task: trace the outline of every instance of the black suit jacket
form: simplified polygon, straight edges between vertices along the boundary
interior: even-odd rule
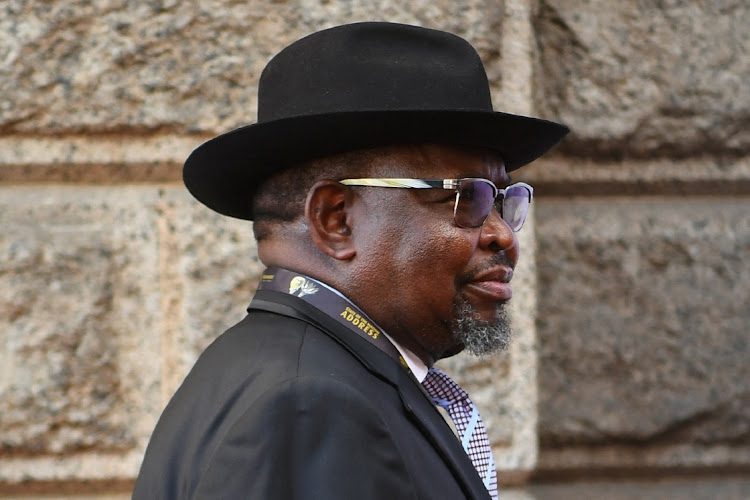
[[[246,318],[219,337],[201,356],[164,411],[151,438],[133,494],[136,500],[175,499],[485,499],[490,498],[471,462],[451,430],[413,376],[380,349],[297,297],[271,291],[258,291]]]

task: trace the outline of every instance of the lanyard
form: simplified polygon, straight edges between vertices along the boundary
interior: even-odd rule
[[[299,298],[323,312],[377,347],[402,365],[407,371],[411,372],[405,360],[391,342],[383,333],[381,328],[377,325],[363,312],[346,298],[324,284],[308,276],[281,268],[272,267],[264,270],[257,290],[271,290],[288,294]]]

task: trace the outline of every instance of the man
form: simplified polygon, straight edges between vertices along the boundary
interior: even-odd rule
[[[388,23],[357,23],[315,33],[287,47],[266,66],[259,84],[258,122],[208,141],[189,156],[183,174],[188,189],[203,203],[222,214],[254,221],[259,257],[267,267],[246,318],[223,334],[204,352],[163,413],[148,448],[132,498],[141,499],[307,498],[312,499],[475,499],[496,497],[495,465],[480,416],[463,391],[432,363],[466,349],[481,355],[505,348],[510,334],[505,306],[511,296],[510,282],[519,254],[517,236],[533,194],[529,185],[512,184],[507,173],[542,155],[568,132],[563,125],[493,111],[484,67],[474,49],[461,38],[439,31]],[[456,434],[437,409],[442,406],[453,420]]]

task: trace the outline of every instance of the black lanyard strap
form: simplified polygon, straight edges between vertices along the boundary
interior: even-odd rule
[[[327,315],[376,346],[409,371],[408,364],[380,327],[355,305],[347,299],[324,284],[308,276],[281,268],[272,267],[265,270],[262,275],[258,290],[269,290],[285,293],[299,298]],[[284,310],[275,311],[285,315],[285,309],[292,309],[282,305]]]

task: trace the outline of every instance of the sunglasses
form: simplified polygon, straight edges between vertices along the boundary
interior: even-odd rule
[[[489,180],[481,178],[446,179],[372,178],[343,179],[340,183],[351,186],[368,186],[392,188],[437,189],[455,190],[457,194],[454,209],[454,221],[459,227],[468,228],[477,228],[483,225],[494,206],[507,225],[515,232],[520,230],[526,218],[530,204],[533,198],[533,188],[522,182],[515,183],[503,189],[497,188],[494,183]]]

